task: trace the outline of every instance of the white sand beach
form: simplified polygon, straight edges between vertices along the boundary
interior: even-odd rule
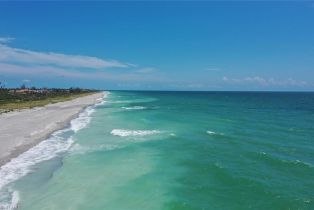
[[[96,103],[98,99],[103,97],[104,93],[97,93],[91,95],[82,97],[69,101],[46,105],[47,106],[10,112],[0,115],[0,166],[4,164],[13,158],[26,151],[48,137],[53,132],[67,126],[68,123],[74,118],[86,107]]]

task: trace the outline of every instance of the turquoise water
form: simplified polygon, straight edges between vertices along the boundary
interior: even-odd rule
[[[314,93],[308,93],[187,92],[112,92],[104,99],[105,103],[88,108],[77,121],[72,122],[70,128],[57,133],[43,145],[16,161],[15,166],[18,162],[20,167],[14,168],[12,163],[5,169],[0,169],[0,179],[8,180],[2,184],[0,199],[3,208],[17,207],[22,210],[65,209],[153,210],[158,209],[172,210],[217,209],[223,210],[266,209],[314,209]],[[20,176],[8,176],[18,172]]]

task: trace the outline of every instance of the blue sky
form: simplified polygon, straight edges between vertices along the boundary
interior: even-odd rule
[[[0,80],[9,87],[19,86],[24,83],[29,86],[66,87],[75,86],[104,89],[175,90],[245,90],[314,91],[314,2],[145,2],[57,2],[0,2]]]

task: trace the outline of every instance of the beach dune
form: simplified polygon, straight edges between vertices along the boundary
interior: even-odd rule
[[[3,114],[0,115],[0,167],[13,158],[26,151],[48,137],[53,132],[67,126],[68,123],[74,118],[86,107],[96,103],[98,99],[103,97],[104,93],[96,93],[94,94],[74,99],[69,101],[57,103],[31,109],[27,109],[19,111],[15,111]]]

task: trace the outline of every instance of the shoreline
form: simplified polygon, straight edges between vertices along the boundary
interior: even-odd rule
[[[5,113],[0,115],[0,168],[14,158],[25,152],[47,138],[56,131],[66,127],[70,123],[72,119],[74,119],[87,107],[96,104],[99,99],[104,97],[105,93],[104,92],[101,92],[81,97],[71,100],[47,105],[42,107],[38,107]]]

